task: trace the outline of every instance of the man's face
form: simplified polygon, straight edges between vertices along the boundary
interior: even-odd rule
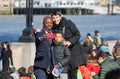
[[[52,19],[48,18],[46,18],[43,24],[44,24],[44,26],[47,30],[51,30],[53,26],[53,22]]]
[[[62,17],[59,15],[53,15],[52,18],[54,23],[58,25],[60,22]]]
[[[58,44],[59,43],[63,41],[63,39],[62,35],[58,33],[59,34],[56,34],[55,40]]]

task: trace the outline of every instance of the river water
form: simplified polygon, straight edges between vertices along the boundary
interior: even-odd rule
[[[86,36],[87,33],[91,33],[92,36],[94,36],[94,30],[99,30],[100,34],[102,35],[104,39],[109,40],[115,40],[119,38],[120,38],[120,15],[84,15],[80,16],[76,15],[69,16],[71,15],[67,15],[63,17],[67,17],[65,18],[72,20],[76,25],[80,32],[81,36],[80,40],[82,41]],[[26,17],[24,16],[0,16],[0,41],[16,42],[22,34],[23,29],[25,29],[26,25]],[[42,24],[43,18],[46,16],[44,15],[40,16],[34,16],[34,28],[42,28]]]

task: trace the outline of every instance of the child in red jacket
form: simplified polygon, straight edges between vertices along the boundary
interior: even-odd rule
[[[94,49],[91,54],[91,56],[87,62],[86,68],[87,66],[88,70],[90,70],[91,73],[95,73],[98,74],[100,70],[100,67],[96,59],[97,50],[95,49]]]

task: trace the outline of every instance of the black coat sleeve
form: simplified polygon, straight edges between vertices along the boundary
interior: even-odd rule
[[[45,40],[43,36],[44,36],[44,32],[37,32],[35,35],[35,40],[40,42],[44,40]]]
[[[12,51],[10,51],[9,54],[10,59],[11,63],[12,66],[13,64],[13,60],[12,55]]]
[[[78,29],[74,23],[72,21],[68,20],[67,25],[68,23],[69,28],[72,33],[72,37],[71,37],[67,40],[70,41],[72,44],[73,45],[77,42],[79,41],[80,37],[80,33]]]

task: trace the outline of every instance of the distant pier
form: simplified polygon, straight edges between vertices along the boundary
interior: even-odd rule
[[[48,8],[33,8],[33,14],[36,15],[46,15],[51,14],[54,9],[57,9],[61,11],[63,13],[61,14],[70,15],[83,15],[88,14],[86,15],[93,14],[93,10],[89,9],[79,8],[80,7],[76,8],[78,7],[72,8],[52,8],[46,7]],[[26,14],[26,8],[14,8],[13,10],[13,14],[18,15],[22,15]]]

